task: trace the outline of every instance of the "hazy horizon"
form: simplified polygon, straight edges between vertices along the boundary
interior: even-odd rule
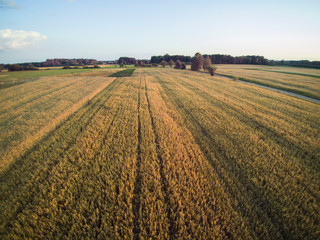
[[[153,55],[188,55],[193,56],[197,51],[206,54],[226,54],[234,56],[251,55],[260,55],[272,60],[320,60],[320,2],[311,0],[303,1],[270,1],[266,2],[248,1],[217,1],[201,0],[196,2],[187,0],[153,2],[142,0],[133,1],[121,0],[116,2],[97,0],[90,1],[78,0],[55,0],[49,1],[31,0],[27,1],[17,0],[0,0],[0,63],[15,63],[44,61],[49,58],[91,58],[99,60],[113,60],[123,56],[134,57],[138,59],[149,59]]]

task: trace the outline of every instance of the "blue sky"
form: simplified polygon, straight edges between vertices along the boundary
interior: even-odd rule
[[[127,56],[139,58],[149,58],[153,55],[174,54],[193,55],[197,52],[212,54],[229,54],[234,56],[247,55],[262,55],[269,59],[296,59],[320,60],[320,0],[295,1],[279,0],[260,1],[210,0],[164,0],[160,1],[144,0],[90,0],[0,0],[0,63],[8,63],[38,61],[43,61],[48,58],[92,58],[100,60],[109,60],[116,59],[121,56]]]

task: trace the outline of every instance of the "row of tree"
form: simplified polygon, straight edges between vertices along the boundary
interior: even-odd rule
[[[288,61],[282,60],[280,61],[270,61],[270,65],[290,66],[295,67],[302,67],[311,68],[320,69],[320,61],[311,61],[307,60],[293,61]]]
[[[191,63],[192,58],[190,56],[178,55],[172,55],[166,54],[163,56],[152,56],[150,60],[150,63],[155,63],[159,64],[163,61],[165,61],[169,63],[170,61],[177,62],[178,60],[182,62],[189,63]]]
[[[249,55],[247,56],[239,56],[235,57],[228,55],[223,55],[219,54],[209,55],[205,54],[203,55],[205,58],[209,56],[213,64],[249,64],[264,65],[268,65],[270,61],[262,56]]]
[[[9,72],[10,71],[19,71],[34,70],[38,70],[38,68],[36,68],[32,63],[31,65],[30,63],[26,65],[12,64],[6,66]],[[0,68],[1,70],[3,69],[1,68]]]
[[[267,59],[262,56],[243,56],[235,57],[228,55],[215,54],[213,55],[204,54],[203,57],[209,57],[211,60],[212,64],[252,64],[265,65],[269,64],[269,63],[268,59]],[[160,63],[163,61],[170,62],[171,60],[175,62],[179,60],[188,64],[192,63],[192,57],[188,56],[179,55],[175,55],[169,56],[171,55],[167,54],[163,56],[152,56],[150,62],[153,63]]]
[[[8,71],[13,71],[32,70],[36,70],[40,67],[65,67],[67,68],[71,66],[76,67],[84,67],[91,65],[97,66],[98,65],[105,64],[114,63],[114,61],[98,61],[94,59],[85,59],[81,58],[77,59],[66,59],[62,58],[60,59],[57,58],[53,59],[48,59],[44,62],[18,63],[20,64],[4,64],[0,65],[0,71],[6,69],[8,69]]]
[[[93,65],[98,64],[98,61],[94,59],[85,59],[81,58],[79,59],[48,59],[44,62],[40,63],[40,66],[38,67],[42,67],[59,66],[78,66],[89,65]],[[34,65],[37,66],[37,64]]]
[[[185,63],[180,61],[181,60],[177,60],[175,63],[173,60],[171,60],[168,62],[164,60],[163,59],[160,63],[160,64],[162,67],[166,67],[168,64],[170,67],[174,67],[176,69],[186,69],[186,65]]]

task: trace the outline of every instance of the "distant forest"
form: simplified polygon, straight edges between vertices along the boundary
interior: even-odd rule
[[[262,56],[245,56],[235,57],[228,55],[216,54],[210,55],[206,54],[202,54],[205,59],[208,55],[210,57],[212,64],[251,64],[264,65],[268,65],[269,63],[268,59],[266,59]],[[193,57],[181,55],[173,55],[171,56],[167,54],[163,56],[152,56],[150,61],[152,62],[150,63],[159,63],[164,60],[164,61],[168,62],[172,59],[175,63],[178,59],[179,61],[187,63],[191,63]]]
[[[62,66],[60,67],[71,66],[77,66],[98,65],[111,63],[115,63],[112,61],[98,61],[94,59],[85,59],[81,58],[77,59],[66,59],[62,58],[60,59],[54,58],[56,59],[48,59],[44,62],[37,62],[13,64],[1,64],[0,67],[0,71],[4,69],[8,69],[10,71],[34,70],[37,70],[37,68],[42,67],[57,67]]]
[[[113,61],[100,61],[93,59],[85,59],[81,58],[77,59],[66,59],[62,58],[48,59],[46,61],[42,62],[21,63],[17,64],[0,64],[0,71],[6,69],[10,71],[32,70],[36,70],[40,67],[54,67],[77,66],[97,65],[108,64],[133,65],[140,66],[145,65],[156,66],[164,61],[168,63],[171,61],[175,62],[179,61],[186,64],[191,64],[193,57],[189,56],[181,55],[172,55],[166,54],[162,56],[152,56],[150,60],[148,59],[143,59],[141,60],[130,57],[121,57],[117,60]],[[280,60],[282,61],[269,60],[261,56],[249,55],[251,56],[239,56],[235,57],[230,55],[216,54],[208,55],[210,54],[203,54],[204,59],[209,56],[212,64],[251,64],[260,65],[283,66],[301,67],[312,68],[320,69],[320,61],[314,61],[302,60],[298,61]]]
[[[300,60],[292,61],[294,60],[289,61],[283,60],[279,61],[270,61],[270,65],[284,66],[301,67],[311,68],[320,69],[320,61],[316,61]]]
[[[280,60],[282,61],[269,60],[262,56],[248,55],[250,56],[238,56],[236,57],[228,55],[218,54],[211,54],[213,55],[206,54],[201,55],[205,58],[209,56],[212,64],[251,64],[260,65],[283,66],[302,67],[311,68],[315,68],[320,69],[320,61],[296,60]],[[175,62],[178,60],[187,64],[190,64],[193,58],[189,56],[179,55],[172,55],[166,54],[162,56],[152,56],[150,62],[151,63],[155,63],[159,64],[163,61],[169,62],[171,60]]]

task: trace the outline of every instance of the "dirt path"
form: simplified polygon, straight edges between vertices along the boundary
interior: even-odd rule
[[[287,91],[279,89],[266,86],[258,84],[245,81],[241,80],[236,80],[239,82],[255,86],[270,90],[274,91],[288,95],[302,99],[313,102],[319,104],[320,104],[320,100],[312,98],[302,95]],[[217,75],[217,73],[215,76],[228,79],[233,80],[232,78],[221,75]]]

